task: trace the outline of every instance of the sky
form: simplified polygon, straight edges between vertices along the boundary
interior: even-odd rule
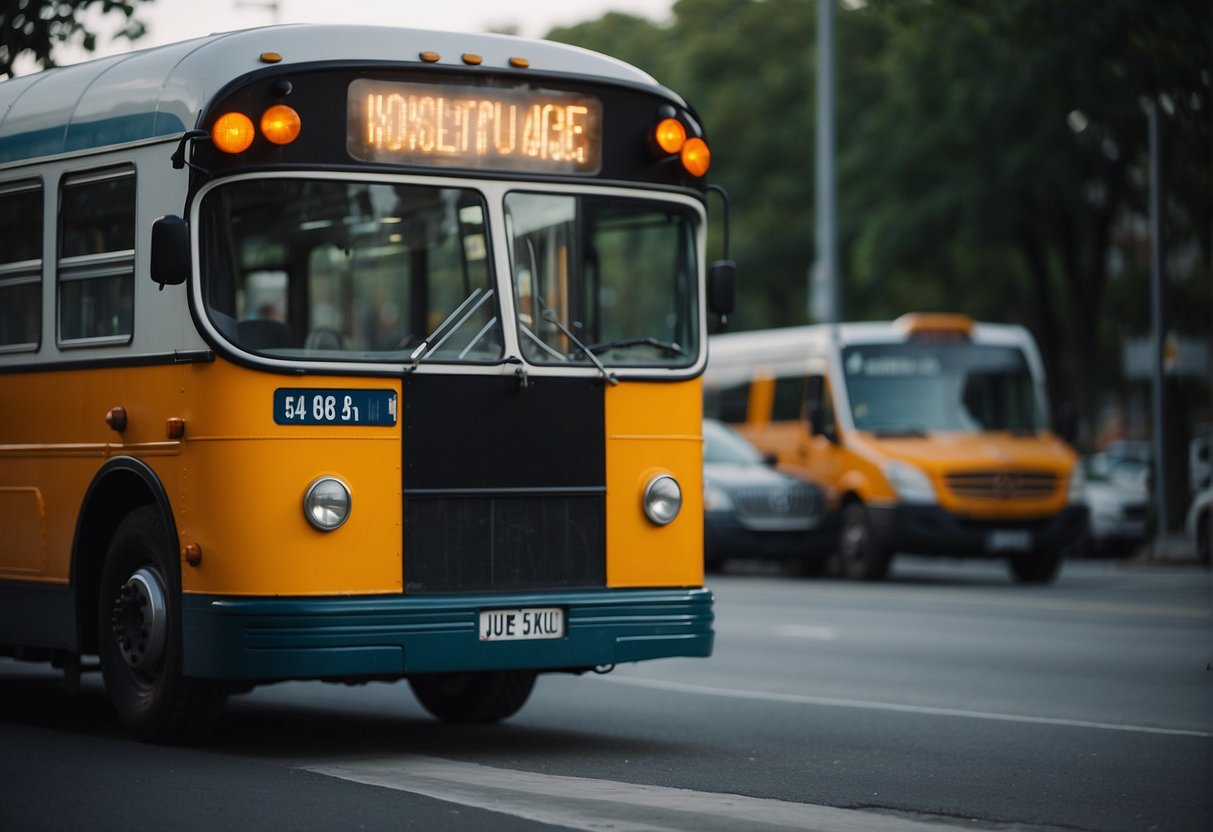
[[[669,19],[674,0],[439,0],[202,0],[152,0],[136,4],[136,17],[147,24],[148,34],[133,45],[124,39],[112,40],[109,35],[120,28],[119,17],[102,18],[97,12],[88,14],[93,28],[99,34],[97,51],[90,54],[79,48],[61,47],[56,53],[56,61],[62,65],[118,53],[170,43],[212,33],[279,23],[358,23],[473,32],[514,27],[521,36],[540,38],[552,28],[594,20],[613,10],[642,17],[661,23]],[[33,71],[36,67],[17,65],[20,75]]]

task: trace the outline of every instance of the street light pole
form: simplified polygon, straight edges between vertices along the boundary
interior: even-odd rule
[[[1163,192],[1158,101],[1151,96],[1145,101],[1148,135],[1149,206],[1149,224],[1151,244],[1150,275],[1151,329],[1151,370],[1153,486],[1156,520],[1154,553],[1158,555],[1167,531],[1168,517],[1166,478],[1164,395],[1165,372],[1164,361],[1165,334],[1164,301],[1164,231],[1162,193]]]
[[[817,44],[816,187],[816,259],[810,274],[808,290],[808,311],[810,320],[838,323],[841,311],[836,222],[835,112],[834,86],[834,0],[817,0],[818,20]]]

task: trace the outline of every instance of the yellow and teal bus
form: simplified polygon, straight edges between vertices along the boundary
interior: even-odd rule
[[[602,671],[619,663],[712,652],[713,597],[703,584],[701,389],[708,317],[731,304],[731,266],[705,273],[708,148],[698,116],[680,97],[630,65],[573,47],[508,37],[351,26],[282,26],[222,34],[44,72],[0,83],[0,656],[55,663],[75,683],[84,657],[96,655],[114,708],[137,737],[157,741],[191,740],[212,729],[227,693],[282,679],[405,680],[437,719],[483,723],[511,716],[526,702],[538,673]]]

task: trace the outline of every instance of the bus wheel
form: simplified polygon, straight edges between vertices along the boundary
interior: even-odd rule
[[[200,739],[215,726],[223,703],[223,689],[215,682],[183,677],[180,623],[180,595],[165,577],[172,574],[167,532],[158,509],[149,505],[134,510],[122,520],[110,544],[102,573],[98,611],[99,656],[106,688],[120,719],[141,740],[156,742],[185,742]]]
[[[441,721],[461,723],[482,723],[495,722],[513,715],[525,704],[533,689],[537,674],[532,671],[491,671],[487,672],[426,674],[408,678],[414,694],[426,710]]]
[[[839,544],[840,566],[843,576],[850,579],[874,581],[883,579],[887,574],[891,560],[891,553],[884,549],[875,538],[865,507],[860,502],[850,502],[842,510]]]
[[[1028,584],[1044,584],[1052,581],[1058,573],[1062,562],[1062,555],[1061,550],[1052,548],[1012,555],[1009,560],[1010,571],[1017,582]]]

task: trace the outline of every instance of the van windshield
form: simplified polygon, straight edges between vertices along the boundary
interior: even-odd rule
[[[888,435],[922,435],[934,431],[1006,431],[1032,433],[1044,427],[1043,403],[1038,400],[1031,372],[1023,352],[1017,347],[948,342],[914,342],[897,344],[856,345],[845,348],[841,354],[855,429]]]

